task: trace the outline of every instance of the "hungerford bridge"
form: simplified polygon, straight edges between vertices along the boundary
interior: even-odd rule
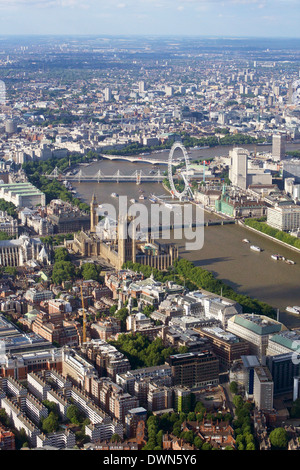
[[[162,171],[158,170],[151,174],[146,174],[141,170],[136,170],[133,174],[129,175],[124,175],[118,170],[115,174],[111,175],[105,175],[100,169],[96,174],[92,175],[86,175],[81,168],[77,173],[73,174],[65,175],[58,170],[57,166],[50,175],[42,175],[50,179],[57,179],[60,181],[65,181],[81,183],[92,182],[102,183],[103,182],[134,182],[137,184],[148,182],[156,182],[161,183],[166,177]]]

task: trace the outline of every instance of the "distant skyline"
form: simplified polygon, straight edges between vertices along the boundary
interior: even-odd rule
[[[85,0],[0,0],[0,35],[48,34],[61,35],[87,34],[96,35],[128,35],[132,34],[186,36],[268,37],[300,38],[300,0]]]

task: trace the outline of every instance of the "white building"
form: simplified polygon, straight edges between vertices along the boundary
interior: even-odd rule
[[[16,183],[0,184],[0,198],[12,203],[17,207],[28,207],[35,206],[39,205],[44,206],[46,205],[46,199],[45,194],[31,184],[31,183],[26,182],[24,183]]]
[[[272,159],[275,161],[279,161],[283,160],[285,156],[286,140],[286,136],[283,134],[274,134],[272,138]]]
[[[300,206],[296,205],[284,205],[280,206],[279,205],[267,209],[267,224],[276,229],[283,231],[294,231],[300,228]]]
[[[260,410],[271,411],[273,408],[273,403],[274,385],[271,374],[268,368],[263,366],[259,366],[254,368],[254,379],[253,400],[256,406]]]
[[[240,148],[235,148],[228,153],[231,159],[231,164],[229,172],[229,178],[231,181],[233,186],[239,187],[243,189],[247,189],[247,175],[248,163],[249,153],[246,149]]]

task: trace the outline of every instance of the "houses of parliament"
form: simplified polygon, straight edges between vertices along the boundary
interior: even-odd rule
[[[129,234],[129,226],[133,219],[119,217],[117,227],[114,233],[104,226],[101,237],[99,234],[98,225],[98,210],[99,204],[95,195],[93,195],[90,205],[90,230],[86,231],[82,230],[78,233],[74,233],[74,239],[70,241],[65,241],[66,247],[76,254],[84,258],[101,258],[117,270],[121,270],[125,262],[130,261],[141,264],[150,266],[159,270],[166,270],[171,266],[178,257],[178,247],[170,243],[163,244],[151,239],[147,232],[147,241],[137,240],[135,230],[131,230],[131,237]]]

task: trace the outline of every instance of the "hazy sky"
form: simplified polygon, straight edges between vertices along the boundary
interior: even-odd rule
[[[0,0],[0,34],[103,34],[108,35],[127,34],[190,35],[247,37],[251,36],[272,37],[300,37],[300,0],[83,0]]]

